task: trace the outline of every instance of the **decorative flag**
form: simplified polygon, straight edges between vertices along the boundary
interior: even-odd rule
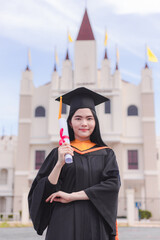
[[[108,37],[107,32],[107,30],[105,34],[104,46],[108,45],[107,44]]]
[[[58,55],[55,47],[55,60],[57,65],[59,62]]]
[[[29,48],[28,50],[28,63],[30,67],[31,65],[31,52]]]
[[[68,33],[68,40],[69,42],[73,42],[73,40],[69,32]]]
[[[150,48],[147,47],[147,50],[148,60],[152,62],[158,62],[158,60],[156,56],[154,54],[150,49]]]

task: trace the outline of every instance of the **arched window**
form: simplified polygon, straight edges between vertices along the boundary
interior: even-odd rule
[[[110,114],[111,112],[111,106],[110,101],[106,101],[105,104],[105,114]]]
[[[128,116],[138,116],[138,108],[134,105],[130,105],[128,108]]]
[[[0,172],[0,184],[3,185],[7,184],[8,173],[7,169],[1,169]]]
[[[35,110],[35,117],[45,117],[45,108],[41,106],[38,106]]]

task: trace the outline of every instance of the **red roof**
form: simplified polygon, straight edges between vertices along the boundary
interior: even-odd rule
[[[88,15],[87,10],[88,9],[86,9],[84,14],[80,29],[77,37],[77,40],[95,40],[91,26]]]

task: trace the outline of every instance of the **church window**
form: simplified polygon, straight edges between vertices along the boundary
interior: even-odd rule
[[[62,104],[62,114],[66,114],[67,112],[67,105],[63,103]]]
[[[130,105],[128,108],[128,116],[138,116],[138,108],[134,105]]]
[[[35,155],[35,169],[40,169],[41,166],[45,159],[45,151],[43,150],[36,150]]]
[[[7,183],[8,173],[7,169],[1,169],[0,172],[0,184],[2,185],[6,185]]]
[[[138,169],[138,151],[136,150],[128,150],[128,169]]]
[[[108,102],[105,102],[105,114],[110,114],[111,112],[111,106],[110,101],[106,101]]]
[[[41,106],[38,106],[35,110],[35,117],[45,117],[45,108]]]

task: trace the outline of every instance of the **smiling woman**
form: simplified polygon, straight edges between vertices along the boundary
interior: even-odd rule
[[[73,129],[74,133],[75,139],[82,141],[85,141],[90,139],[90,136],[94,130],[95,126],[95,120],[92,113],[90,109],[86,108],[82,109],[78,109],[73,116],[70,123],[70,127]]]
[[[64,103],[70,105],[70,111],[68,121],[69,134],[71,145],[65,143],[57,148],[53,149],[44,162],[33,183],[29,195],[29,208],[34,227],[38,234],[42,235],[45,228],[48,227],[46,236],[46,240],[110,240],[115,240],[117,234],[116,227],[117,205],[118,194],[120,186],[120,181],[119,172],[115,155],[113,151],[103,141],[100,133],[98,119],[96,115],[95,106],[103,102],[108,101],[108,99],[88,89],[82,87],[74,90],[62,96]],[[69,154],[73,156],[73,162],[69,164],[65,163],[65,154]]]

